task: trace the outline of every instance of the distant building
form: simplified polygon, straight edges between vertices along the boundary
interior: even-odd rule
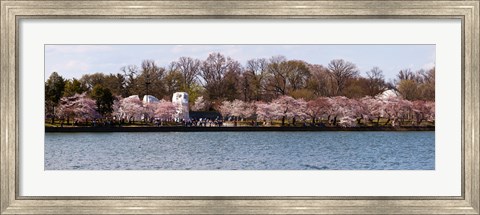
[[[397,90],[391,89],[387,89],[389,90],[386,90],[379,94],[375,96],[375,98],[383,100],[386,100],[392,98],[396,98],[400,97],[400,95]]]
[[[139,101],[140,99],[138,95],[132,95],[126,98],[131,98],[132,99],[137,98]]]
[[[155,103],[160,102],[158,101],[160,100],[155,97],[151,95],[145,95],[143,98],[143,103]]]
[[[173,94],[172,98],[172,102],[173,104],[176,108],[175,120],[178,121],[185,120],[183,121],[188,121],[190,117],[189,116],[189,102],[188,93],[184,92],[177,92]]]

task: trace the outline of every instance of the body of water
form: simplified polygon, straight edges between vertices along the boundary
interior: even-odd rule
[[[401,132],[343,132],[165,132],[123,133],[119,132],[111,133],[45,133],[45,170],[51,170],[435,170],[435,137],[434,132],[419,132],[415,131]]]

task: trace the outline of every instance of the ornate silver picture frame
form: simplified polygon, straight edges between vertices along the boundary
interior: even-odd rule
[[[76,1],[17,1],[1,0],[1,28],[0,119],[1,125],[0,136],[0,214],[480,214],[480,160],[479,153],[480,101],[479,14],[480,4],[479,0],[439,1],[428,0],[410,1],[392,1],[386,0],[364,1],[193,1]],[[462,20],[462,117],[461,196],[446,197],[440,196],[405,197],[401,196],[371,196],[327,197],[323,196],[307,197],[296,196],[250,197],[211,196],[205,197],[161,197],[105,196],[79,197],[26,197],[19,194],[20,179],[19,160],[19,85],[19,39],[20,35],[19,22],[23,19],[84,19],[88,18],[103,19],[196,19],[200,18],[213,19],[339,19],[449,19]]]

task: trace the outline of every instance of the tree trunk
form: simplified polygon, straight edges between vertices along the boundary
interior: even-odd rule
[[[419,118],[421,119],[417,120],[417,125],[420,125],[421,123],[424,119],[423,118]]]

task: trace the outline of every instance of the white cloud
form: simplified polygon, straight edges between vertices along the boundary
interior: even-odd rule
[[[54,65],[52,69],[55,71],[60,71],[58,72],[65,71],[79,71],[86,72],[91,68],[90,65],[84,62],[79,61],[75,60],[70,60],[63,63],[62,63]]]
[[[45,45],[45,50],[47,54],[59,54],[57,53],[66,54],[80,54],[84,53],[101,52],[109,51],[113,50],[113,47],[109,45]]]

